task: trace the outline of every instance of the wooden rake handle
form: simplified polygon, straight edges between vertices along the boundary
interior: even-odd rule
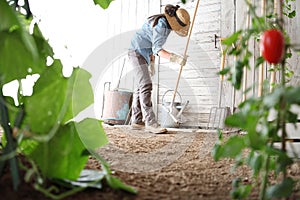
[[[191,26],[190,28],[188,37],[184,52],[183,57],[185,58],[187,56],[187,52],[191,36],[192,31],[194,24],[196,15],[200,1],[201,0],[198,0],[196,6],[193,17]],[[180,68],[176,84],[173,95],[172,101],[170,105],[170,107],[172,107],[174,103],[180,80],[181,74],[183,69],[183,65],[181,65]]]

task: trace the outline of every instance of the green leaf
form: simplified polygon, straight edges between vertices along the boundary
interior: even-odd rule
[[[285,57],[286,59],[291,58],[293,54],[288,52],[285,54]]]
[[[33,33],[33,35],[37,48],[39,54],[42,59],[40,60],[44,63],[42,63],[45,67],[46,59],[48,56],[53,57],[54,53],[52,48],[49,44],[48,42],[44,37],[42,33],[37,24],[34,24]]]
[[[1,84],[4,84],[16,79],[20,79],[26,77],[26,75],[33,73],[39,73],[43,70],[36,65],[37,62],[35,53],[31,52],[24,43],[20,34],[20,30],[11,33],[4,31],[0,32],[0,70]]]
[[[230,72],[230,67],[227,67],[225,68],[218,73],[221,75],[225,75]]]
[[[15,12],[12,7],[9,6],[6,0],[0,0],[0,17],[1,21],[0,26],[0,31],[12,29],[11,28],[14,26],[18,28],[22,27],[21,26],[19,19],[18,20],[17,15]]]
[[[285,91],[284,92],[284,88],[280,87],[276,87],[278,88],[275,88],[273,92],[267,95],[263,98],[263,104],[269,108],[275,107],[279,102]]]
[[[258,176],[260,171],[262,167],[263,161],[263,157],[262,155],[257,153],[253,151],[252,150],[252,154],[249,159],[248,163],[250,167],[251,167],[253,171],[253,175],[256,176]]]
[[[50,141],[42,143],[34,150],[30,156],[37,163],[43,174],[50,178],[67,179],[72,180],[76,180],[79,176],[86,163],[88,159],[88,155],[83,155],[85,148],[79,136],[74,122],[73,122],[63,126],[60,126],[57,132]]]
[[[1,84],[7,83],[15,79],[20,79],[24,77],[30,73],[39,73],[42,69],[36,64],[39,60],[38,53],[35,42],[33,38],[25,28],[21,20],[21,17],[19,17],[18,12],[16,12],[9,6],[5,0],[0,0],[0,17],[1,21],[0,30],[0,70]]]
[[[230,192],[231,197],[234,199],[245,199],[250,194],[252,187],[251,185],[243,185],[239,186],[238,188],[236,188]]]
[[[287,167],[291,165],[293,162],[293,160],[285,153],[287,152],[284,152],[280,151],[277,161],[276,171],[279,173],[280,172],[281,172],[285,171]]]
[[[29,139],[23,139],[19,145],[19,149],[22,150],[20,151],[26,155],[29,155],[38,147],[39,143],[37,141]]]
[[[225,120],[225,124],[232,127],[239,127],[243,129],[246,129],[247,127],[247,120],[249,120],[243,113],[239,112],[238,113],[234,113],[233,115],[228,116]]]
[[[93,92],[89,81],[90,75],[88,72],[82,69],[75,69],[70,78],[67,78],[62,75],[62,65],[59,60],[55,60],[53,64],[44,71],[34,86],[33,94],[32,96],[24,98],[26,104],[25,108],[28,122],[32,131],[41,134],[46,134],[57,124],[65,123],[73,118],[81,111],[93,102]],[[37,111],[38,113],[38,117],[36,117]]]
[[[296,15],[296,11],[295,10],[291,12],[288,14],[289,19],[290,18],[294,18]]]
[[[101,165],[106,174],[112,174],[112,172],[109,168],[109,164],[93,149],[87,149],[93,157],[100,161],[101,163]]]
[[[235,69],[232,73],[232,83],[236,89],[240,89],[243,75],[244,69],[244,65],[245,67],[244,63],[238,60],[236,63]]]
[[[70,96],[69,91],[71,83],[62,74],[62,66],[60,60],[55,60],[52,66],[48,67],[45,71],[40,77],[37,81],[33,89],[33,95],[29,97],[24,97],[26,116],[27,114],[27,121],[30,126],[30,128],[33,132],[41,134],[46,134],[56,125],[60,124],[65,114],[70,102]]]
[[[89,119],[85,119],[79,123],[75,124],[77,131],[81,140],[87,149],[93,149],[93,150],[102,146],[108,143],[108,140],[104,130],[102,126],[101,121],[95,119],[87,118]]]
[[[286,168],[293,163],[293,159],[288,156],[287,153],[288,152],[282,151],[283,150],[271,146],[267,146],[266,149],[266,153],[274,158],[276,164],[275,169],[277,173],[279,173],[285,171]]]
[[[101,6],[103,9],[107,9],[108,8],[110,4],[113,0],[94,0],[94,2],[97,6],[97,4]]]
[[[74,117],[84,109],[93,103],[94,99],[94,96],[92,87],[89,81],[90,77],[91,79],[91,74],[83,69],[79,68],[75,68],[70,78],[73,83],[71,91],[72,92],[69,106],[63,121],[63,123],[66,122]]]
[[[213,148],[212,151],[212,155],[215,161],[217,161],[221,159],[223,154],[223,150],[222,146],[218,143],[216,143]]]
[[[239,31],[238,31],[233,34],[224,40],[223,39],[222,44],[229,46],[230,46],[236,42],[239,38],[242,32],[241,30]]]
[[[292,88],[290,87],[286,88],[286,90],[285,97],[287,102],[291,104],[295,104],[300,105],[300,94],[299,96],[300,91],[300,87],[299,86],[297,87]]]
[[[242,153],[242,151],[245,147],[244,137],[237,136],[233,136],[229,138],[228,141],[226,141],[224,145],[220,146],[221,149],[218,150],[218,157],[227,157],[234,158],[240,154]]]
[[[237,127],[239,127],[245,130],[249,133],[256,132],[256,125],[258,122],[259,118],[257,118],[261,116],[261,114],[257,109],[256,104],[259,103],[252,100],[253,99],[249,99],[245,101],[238,107],[240,107],[240,111],[230,116],[229,116],[225,119],[225,123],[230,126]]]
[[[289,177],[287,178],[286,178],[280,183],[276,185],[270,186],[266,191],[266,197],[271,199],[276,198],[281,198],[288,197],[292,194],[293,188],[295,183],[294,180]]]
[[[293,123],[297,123],[298,121],[298,114],[296,113],[290,112],[292,111],[287,111],[286,115],[287,113],[287,122]]]
[[[131,193],[136,194],[137,192],[137,190],[130,186],[122,182],[122,181],[115,177],[108,175],[106,175],[106,180],[109,186],[114,189],[121,189],[125,191],[127,191]]]
[[[97,153],[94,150],[90,149],[91,155],[100,161],[101,163],[102,168],[105,173],[105,178],[110,187],[114,189],[121,189],[129,192],[135,194],[137,193],[137,190],[134,188],[130,186],[125,184],[120,180],[119,179],[112,176],[111,175],[112,173],[107,162]]]
[[[264,59],[261,55],[260,57],[258,57],[255,61],[255,68],[259,67],[265,60]]]

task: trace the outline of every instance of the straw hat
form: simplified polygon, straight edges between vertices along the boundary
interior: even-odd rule
[[[177,5],[175,6],[169,4],[165,6],[165,15],[169,24],[170,24],[171,28],[180,36],[184,37],[188,35],[188,33],[190,25],[190,16],[188,12],[184,9]]]

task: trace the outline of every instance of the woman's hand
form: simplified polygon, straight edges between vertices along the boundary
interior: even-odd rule
[[[182,66],[184,66],[186,64],[187,58],[188,57],[184,57],[180,55],[174,54],[176,53],[171,53],[170,58],[170,62],[173,62],[178,64]]]

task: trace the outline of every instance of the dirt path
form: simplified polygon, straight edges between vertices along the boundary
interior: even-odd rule
[[[233,161],[229,159],[225,159],[218,162],[214,161],[211,155],[211,151],[217,139],[217,132],[201,130],[175,130],[171,131],[167,134],[156,135],[142,131],[132,131],[129,127],[123,126],[106,126],[104,127],[110,143],[96,151],[110,164],[110,169],[115,172],[113,174],[127,184],[133,186],[138,190],[138,194],[134,195],[121,191],[114,190],[109,187],[104,186],[102,190],[88,189],[67,198],[65,200],[96,200],[100,199],[109,200],[133,199],[142,200],[173,199],[188,200],[199,199],[203,200],[210,199],[223,200],[230,199],[231,182],[236,177],[240,176],[244,184],[251,183],[251,171],[246,167],[241,167],[233,173],[232,169],[234,165]],[[41,199],[48,199],[28,185],[24,185],[17,194],[11,190],[11,186],[4,183],[12,181],[4,177],[1,182],[0,186],[0,191],[4,199],[20,199],[24,200]],[[91,158],[86,165],[86,169],[100,169],[100,162]],[[300,180],[300,170],[299,165],[292,166],[288,173]],[[258,192],[255,188],[248,199],[258,199]],[[290,199],[296,199],[300,197],[299,193],[300,187],[298,182],[297,191]],[[238,133],[231,133],[223,134],[225,138]]]
[[[230,171],[233,166],[233,162],[227,159],[216,163],[211,156],[211,151],[217,139],[217,133],[212,131],[186,130],[181,130],[171,131],[167,134],[156,135],[142,131],[134,131],[127,127],[111,127],[107,126],[105,129],[109,138],[110,144],[98,150],[98,153],[106,159],[117,176],[126,183],[138,189],[138,195],[129,197],[136,199],[230,199],[231,181],[238,173],[244,177],[244,182],[249,182],[249,172],[246,168],[238,170],[234,175]],[[115,198],[127,199],[129,195],[117,192]],[[254,193],[253,199],[256,194]]]

